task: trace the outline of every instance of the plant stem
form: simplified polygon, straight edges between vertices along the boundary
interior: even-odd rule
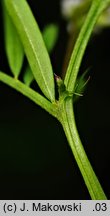
[[[110,0],[93,0],[89,11],[85,21],[82,27],[76,42],[71,56],[64,81],[66,88],[69,92],[74,92],[75,83],[76,81],[80,66],[81,66],[81,62],[84,55],[84,53],[91,35],[94,27],[96,23],[97,19],[98,21],[99,16],[104,9],[110,4]]]
[[[72,97],[67,97],[60,106],[60,111],[61,115],[59,117],[64,130],[68,141],[71,148],[73,154],[80,170],[86,185],[88,189],[90,195],[93,200],[103,200],[107,199],[106,195],[105,195],[103,190],[96,175],[95,174],[91,165],[88,159],[85,151],[81,142],[76,126],[75,121],[73,108],[73,104]]]
[[[27,97],[41,107],[51,114],[52,116],[56,117],[57,109],[56,103],[52,103],[44,97],[29,87],[25,85],[25,84],[18,80],[0,71],[0,81],[1,81],[6,84],[13,88]]]

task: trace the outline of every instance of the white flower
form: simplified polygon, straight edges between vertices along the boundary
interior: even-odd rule
[[[72,10],[80,4],[83,0],[61,0],[61,11],[63,16],[67,17],[71,14]]]

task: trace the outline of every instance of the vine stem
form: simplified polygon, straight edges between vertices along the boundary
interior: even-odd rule
[[[59,117],[67,138],[69,144],[76,161],[82,175],[85,183],[88,189],[91,199],[96,200],[106,200],[107,198],[103,190],[95,173],[89,161],[87,156],[80,139],[79,136],[76,126],[73,108],[73,104],[72,97],[67,97],[60,106],[60,111],[61,115]]]

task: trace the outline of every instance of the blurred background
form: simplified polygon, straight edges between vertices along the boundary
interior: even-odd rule
[[[4,84],[0,82],[0,184],[1,188],[0,193],[0,199],[83,199],[90,199],[89,195],[78,168],[67,142],[64,132],[59,122],[27,98]],[[91,38],[85,53],[82,64],[79,72],[82,73],[88,68],[90,68],[89,73],[90,79],[83,96],[74,105],[75,108],[76,122],[81,139],[89,159],[109,200],[110,198],[110,114],[110,45],[110,28],[108,27],[100,31],[95,33]],[[52,1],[48,0],[42,1],[38,0],[27,0],[35,16],[41,30],[49,23],[56,23],[59,27],[59,34],[57,42],[51,55],[51,59],[54,71],[57,75],[61,76],[62,70],[64,63],[65,55],[68,45],[69,35],[67,30],[68,22],[62,15],[61,10],[61,0],[55,0]],[[9,66],[8,65],[4,48],[3,21],[1,12],[0,14],[0,70],[10,74]],[[38,89],[35,82],[33,82],[32,87]]]

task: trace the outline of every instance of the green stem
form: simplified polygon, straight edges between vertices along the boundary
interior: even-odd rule
[[[92,3],[92,4],[86,19],[83,25],[76,42],[70,59],[66,74],[64,81],[66,88],[69,92],[74,92],[74,90],[76,79],[78,74],[82,59],[84,55],[84,53],[91,35],[94,27],[96,23],[97,19],[98,21],[99,16],[104,9],[110,4],[110,0],[93,0]]]
[[[4,73],[0,71],[0,81],[1,81],[6,84],[13,88],[27,97],[41,107],[51,114],[52,116],[56,117],[56,113],[57,113],[56,109],[57,109],[56,103],[52,103],[49,101],[44,97],[29,87],[25,85],[25,84],[20,81],[16,79],[11,77],[12,76],[7,75]]]
[[[80,170],[86,185],[88,189],[90,195],[92,199],[97,200],[103,200],[107,199],[106,195],[105,195],[103,190],[99,182],[97,177],[94,172],[92,167],[88,159],[85,151],[82,144],[80,139],[78,133],[75,122],[74,114],[73,109],[73,104],[71,96],[69,99],[69,97],[61,104],[60,108],[60,112],[61,114],[59,118],[64,130],[68,141],[71,148],[73,154]]]

